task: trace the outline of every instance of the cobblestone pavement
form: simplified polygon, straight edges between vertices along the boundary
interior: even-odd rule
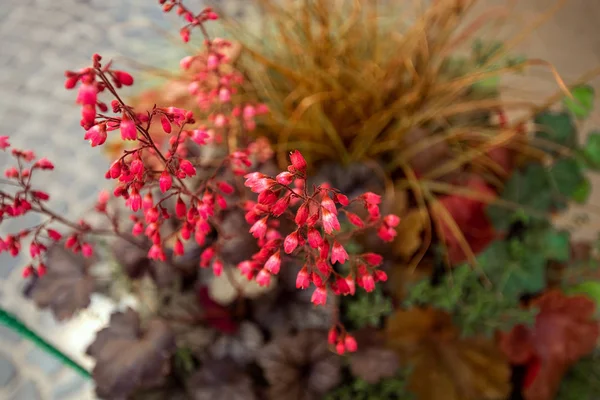
[[[177,33],[175,16],[167,16],[162,13],[157,0],[3,0],[0,9],[0,134],[10,136],[13,147],[33,149],[38,155],[47,157],[55,163],[57,169],[49,175],[53,179],[43,183],[51,196],[51,207],[76,219],[90,206],[105,182],[102,177],[108,161],[84,140],[78,108],[74,103],[75,93],[63,89],[63,72],[67,69],[76,69],[88,65],[93,52],[125,62],[129,59],[164,68],[175,67],[185,51],[183,47],[173,46],[164,32]],[[92,384],[31,343],[0,325],[0,398],[9,400],[68,399],[84,400],[92,398]],[[22,298],[23,283],[19,267],[28,261],[22,258],[14,259],[2,254],[0,258],[0,306],[17,315],[31,327],[88,368],[91,361],[80,355],[109,313],[110,305],[101,298],[93,299],[95,316],[84,315],[66,324],[57,324],[48,313],[39,311]],[[36,222],[35,217],[2,224],[0,235],[15,231],[22,227]],[[12,161],[4,154],[0,154],[0,171]]]

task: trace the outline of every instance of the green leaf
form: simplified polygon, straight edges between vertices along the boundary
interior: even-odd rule
[[[391,299],[384,294],[380,287],[376,287],[375,291],[369,293],[362,291],[357,291],[355,296],[344,297],[343,300],[346,311],[344,316],[354,328],[359,329],[368,326],[378,326],[381,318],[390,314],[393,310]]]
[[[540,254],[527,253],[522,259],[509,262],[505,267],[503,271],[494,271],[503,285],[499,288],[506,297],[517,298],[521,295],[528,293],[535,293],[542,290],[545,286],[546,259]]]
[[[549,260],[552,260],[560,262],[567,262],[570,258],[570,235],[567,231],[558,232],[552,229],[549,229],[544,236],[543,245],[544,256]]]
[[[591,182],[586,178],[577,188],[571,196],[574,201],[580,204],[585,204],[588,200],[591,193],[592,187]]]
[[[538,212],[548,212],[553,204],[552,197],[552,185],[548,173],[541,164],[531,164],[522,171],[515,171],[507,182],[501,195],[501,199],[518,204]],[[487,210],[488,216],[494,227],[500,231],[506,231],[510,226],[518,217],[519,212],[492,203]],[[524,210],[521,214],[527,214]]]
[[[359,378],[341,385],[326,395],[323,400],[384,400],[388,399],[403,400],[414,400],[414,395],[408,390],[407,379],[409,372],[406,368],[398,373],[396,377],[384,379],[378,383],[374,384],[370,384]]]
[[[563,104],[565,108],[575,115],[578,119],[583,119],[587,118],[593,109],[595,91],[590,85],[584,85],[573,88],[571,92],[574,98],[566,97],[563,100]]]
[[[585,184],[586,179],[580,165],[575,158],[564,158],[557,161],[550,170],[550,176],[558,191],[563,195],[567,197],[572,198],[577,191],[581,189],[581,186]]]
[[[600,170],[600,131],[594,131],[589,134],[587,139],[587,143],[583,149],[583,153],[589,167],[595,170]]]
[[[596,400],[600,398],[600,355],[597,350],[595,353],[582,359],[573,366],[562,380],[560,390],[556,398],[562,400]]]
[[[577,140],[576,131],[571,116],[566,112],[558,112],[546,111],[539,114],[535,117],[534,121],[539,130],[536,132],[535,136],[542,139],[549,140],[555,143],[573,148],[577,146]]]

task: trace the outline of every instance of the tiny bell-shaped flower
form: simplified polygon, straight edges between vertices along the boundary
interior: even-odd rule
[[[326,208],[322,208],[322,222],[323,228],[327,234],[331,234],[334,231],[340,231],[340,225],[336,215],[332,213]]]
[[[367,273],[361,277],[361,285],[366,292],[372,292],[375,288],[375,282],[373,276]]]
[[[332,345],[336,344],[338,340],[338,332],[337,327],[333,326],[328,332],[328,343]]]
[[[297,171],[304,173],[306,169],[307,165],[306,161],[299,151],[295,150],[290,154],[290,158],[293,168]]]
[[[222,87],[219,91],[219,100],[223,103],[228,103],[230,100],[231,102],[231,93],[229,89]]]
[[[53,229],[47,229],[48,236],[54,241],[58,241],[61,240],[62,236],[59,232]]]
[[[284,241],[284,250],[286,254],[290,254],[295,250],[298,245],[299,241],[298,236],[299,234],[297,230],[287,236]]]
[[[42,158],[38,160],[37,160],[35,164],[34,163],[34,168],[38,168],[44,170],[51,170],[55,169],[53,163],[46,158]],[[0,144],[0,148],[2,147]]]
[[[133,85],[134,81],[134,78],[128,73],[124,71],[114,70],[115,71],[111,71],[116,80],[125,86],[129,86]]]
[[[363,228],[364,227],[364,223],[362,219],[356,214],[350,212],[346,212],[346,215],[350,223],[359,228]]]
[[[200,260],[200,266],[201,268],[205,268],[209,266],[211,260],[214,258],[215,254],[215,249],[212,247],[208,247],[201,253]]]
[[[271,279],[271,274],[264,268],[260,270],[255,279],[257,283],[261,286],[265,287],[270,285]]]
[[[355,294],[356,288],[356,284],[354,279],[353,276],[350,275],[345,278],[345,280],[347,285],[349,289],[349,290],[348,294],[353,295]]]
[[[23,278],[27,278],[31,276],[34,272],[34,268],[30,265],[26,267],[25,267],[22,272],[22,276]]]
[[[196,129],[192,131],[192,141],[199,145],[206,145],[207,141],[210,137],[210,135],[204,130]]]
[[[162,248],[160,244],[154,244],[150,249],[148,253],[148,258],[156,260],[165,261],[166,257]]]
[[[107,138],[107,134],[105,124],[99,124],[95,125],[86,132],[83,139],[90,141],[91,147],[95,147],[104,144]]]
[[[361,255],[362,259],[368,264],[372,266],[378,266],[383,262],[383,258],[381,255],[374,253],[366,253]]]
[[[38,265],[37,272],[38,276],[40,277],[44,276],[47,272],[47,266],[44,264],[42,263]]]
[[[298,273],[296,279],[296,288],[299,289],[306,289],[309,287],[310,283],[310,278],[306,265],[302,267],[302,268]]]
[[[142,198],[137,190],[133,189],[128,200],[129,201],[129,205],[131,209],[133,212],[137,212],[141,207],[142,202]]]
[[[251,105],[246,105],[243,110],[243,118],[246,120],[255,118],[256,112],[255,108]]]
[[[109,174],[112,179],[116,179],[120,177],[121,175],[122,170],[121,166],[121,162],[120,160],[116,160],[111,166],[109,170]]]
[[[214,70],[218,68],[219,64],[219,60],[218,56],[214,54],[210,54],[207,59],[207,68],[210,70]]]
[[[171,188],[172,184],[172,178],[168,171],[164,170],[161,175],[159,179],[159,186],[162,193],[166,192]]]
[[[316,288],[311,297],[311,302],[316,305],[324,305],[326,304],[327,296],[327,290],[324,286],[320,286]]]
[[[180,198],[182,197],[178,197],[175,207],[176,214],[178,218],[182,219],[186,216],[187,212],[187,208],[185,202]]]
[[[134,224],[132,228],[132,235],[137,237],[137,236],[141,235],[144,231],[143,223],[142,222],[138,222]]]
[[[151,193],[152,192],[147,192],[144,196],[143,198],[142,207],[144,211],[145,211],[154,206],[153,197]]]
[[[320,233],[317,229],[311,227],[311,228],[308,229],[308,234],[307,232],[309,246],[314,249],[316,249],[320,246],[322,245],[323,240]]]
[[[333,200],[327,195],[326,194],[321,202],[321,207],[326,209],[332,213],[336,215],[337,215],[337,209]]]
[[[183,42],[188,43],[190,39],[190,32],[188,28],[186,27],[184,27],[180,29],[180,36]]]
[[[82,254],[84,257],[88,258],[92,256],[93,254],[93,250],[92,246],[88,243],[84,243],[81,248]]]
[[[171,123],[167,117],[163,115],[160,120],[161,122],[162,128],[165,133],[170,134],[172,130],[172,128]]]
[[[344,264],[349,258],[348,254],[344,248],[339,242],[335,241],[334,241],[331,252],[331,263],[334,264],[337,262],[341,263],[339,264]]]
[[[299,207],[295,217],[295,222],[298,227],[299,227],[303,226],[306,222],[308,218],[309,214],[309,210],[308,205],[305,203]]]
[[[333,290],[334,288],[334,293],[338,295],[342,295],[346,296],[346,295],[350,294],[351,290],[346,280],[342,277],[338,277],[332,286]]]
[[[264,217],[253,224],[249,231],[254,237],[258,239],[262,239],[266,234],[267,230],[267,223],[268,217]]]
[[[180,256],[184,254],[184,247],[182,241],[178,238],[177,238],[173,247],[173,251],[176,256]]]
[[[218,277],[221,276],[223,269],[223,262],[219,259],[217,259],[213,262],[212,267],[212,268],[214,275]]]
[[[188,70],[189,69],[194,58],[193,56],[186,56],[180,60],[180,68],[184,70]]]
[[[82,126],[87,127],[94,125],[96,116],[96,109],[94,105],[84,105],[81,110],[81,114],[82,118],[81,123]]]
[[[234,187],[228,183],[223,181],[219,181],[216,185],[221,192],[227,195],[229,195],[233,193],[234,191]]]
[[[191,177],[196,175],[196,169],[190,161],[185,159],[180,161],[179,169],[187,176]]]
[[[137,132],[135,123],[130,119],[126,113],[124,113],[120,123],[120,128],[121,136],[123,140],[137,140]]]
[[[383,282],[387,281],[388,277],[386,273],[384,271],[380,270],[376,270],[374,273],[374,281],[377,282]]]
[[[83,83],[79,88],[76,100],[77,103],[81,105],[95,105],[97,101],[97,96],[98,90],[95,84],[88,83]]]
[[[377,205],[381,203],[381,196],[371,192],[367,192],[360,196],[367,204]]]
[[[345,348],[344,342],[340,341],[336,344],[336,351],[338,355],[342,355],[344,354],[346,349]]]
[[[263,267],[267,270],[272,274],[275,275],[279,273],[281,262],[280,252],[278,250],[275,254],[271,255]]]
[[[9,137],[7,136],[0,136],[0,149],[4,150],[9,147],[10,147],[9,140],[8,142]]]
[[[349,205],[350,202],[349,201],[348,197],[340,193],[336,193],[334,197],[335,197],[335,201],[337,202],[344,207]]]
[[[356,352],[358,348],[357,342],[355,338],[352,336],[348,334],[347,333],[344,339],[344,346],[347,351],[352,352]]]
[[[284,185],[289,185],[293,182],[294,176],[289,172],[285,171],[280,173],[276,176],[276,180],[279,184]]]
[[[392,214],[390,214],[385,217],[384,218],[384,223],[390,227],[394,228],[398,226],[400,222],[400,217],[397,216]]]
[[[270,212],[273,216],[278,217],[282,215],[288,207],[290,202],[290,196],[284,196],[275,202],[271,208]]]

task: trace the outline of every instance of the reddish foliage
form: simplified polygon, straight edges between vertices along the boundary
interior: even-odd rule
[[[238,330],[239,324],[234,319],[229,309],[217,303],[210,298],[207,287],[202,287],[197,292],[197,299],[203,311],[203,317],[207,324],[221,332],[227,334],[233,334]]]
[[[486,207],[488,203],[471,197],[466,197],[460,194],[454,194],[439,198],[440,204],[444,207],[452,217],[463,234],[473,252],[476,254],[483,250],[496,236],[493,227],[486,214]],[[457,237],[452,231],[449,226],[444,220],[438,216],[441,226],[448,252],[451,264],[457,264],[465,261],[466,255],[463,250]],[[496,192],[485,183],[481,178],[475,177],[470,177],[464,186],[472,191],[477,192],[478,194],[492,198],[496,196]]]
[[[527,372],[524,384],[524,395],[527,400],[542,400],[553,399],[559,387],[562,378],[569,368],[582,357],[592,352],[595,347],[599,332],[598,322],[593,320],[595,305],[591,300],[583,296],[567,296],[558,291],[550,291],[533,301],[532,306],[540,308],[533,328],[529,328],[522,325],[515,326],[509,333],[501,335],[500,346],[513,364],[527,365]]]

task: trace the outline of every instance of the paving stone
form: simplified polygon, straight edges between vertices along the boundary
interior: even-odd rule
[[[54,356],[50,354],[44,350],[38,347],[33,347],[26,356],[26,361],[31,364],[35,365],[42,370],[45,374],[49,375],[57,373],[63,366],[62,362]]]
[[[0,388],[6,387],[14,380],[17,375],[17,367],[12,359],[5,355],[0,352]]]
[[[22,384],[19,388],[10,398],[10,400],[42,400],[39,390],[38,390],[34,381],[27,381]]]

